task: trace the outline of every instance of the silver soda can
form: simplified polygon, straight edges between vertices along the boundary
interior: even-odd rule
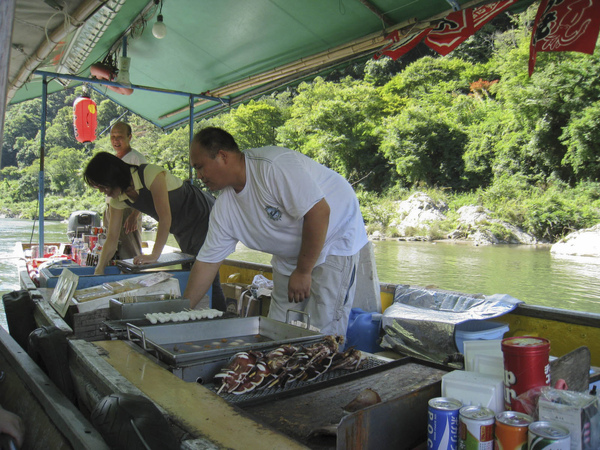
[[[495,416],[494,411],[488,408],[480,406],[464,406],[459,411],[459,429],[458,448],[461,450],[493,450],[494,446],[494,432]]]
[[[462,403],[456,399],[444,397],[440,397],[429,400],[428,405],[427,450],[457,450],[457,445],[459,414],[459,410],[462,406]]]
[[[567,427],[557,422],[545,421],[538,421],[530,424],[528,432],[528,448],[531,450],[570,450],[570,433]]]

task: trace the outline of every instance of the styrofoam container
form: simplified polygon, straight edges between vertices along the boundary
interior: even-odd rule
[[[478,405],[486,407],[492,410],[497,414],[504,411],[504,405],[503,392],[504,386],[502,377],[479,373],[459,370],[455,370],[442,376],[442,384],[441,388],[443,397],[449,397],[458,399],[465,405]]]
[[[506,324],[492,321],[470,320],[457,324],[455,327],[455,342],[459,352],[464,354],[464,341],[469,340],[481,340],[502,339],[505,333],[509,331],[509,326]]]
[[[504,372],[504,361],[502,356],[498,357],[487,355],[475,355],[473,362],[473,371],[478,373],[502,377]]]
[[[504,365],[503,362],[503,354],[501,348],[501,339],[493,339],[489,340],[470,340],[464,341],[464,356],[465,370],[494,375],[503,376]]]

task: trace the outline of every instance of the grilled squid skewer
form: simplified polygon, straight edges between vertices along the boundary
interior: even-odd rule
[[[288,382],[299,381],[313,381],[327,371],[339,369],[356,370],[363,365],[365,359],[361,352],[352,348],[343,353],[338,351],[340,346],[343,342],[343,338],[339,336],[327,336],[323,341],[307,346],[284,345],[266,353],[252,351],[240,352],[233,356],[229,363],[214,378],[222,383],[217,393],[225,392],[237,395],[247,393],[257,389],[264,389],[274,387],[284,387]]]

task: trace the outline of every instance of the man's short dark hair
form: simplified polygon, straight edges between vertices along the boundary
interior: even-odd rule
[[[219,150],[238,152],[240,151],[238,145],[232,135],[223,129],[215,127],[206,127],[195,134],[193,138],[193,142],[196,142],[201,148],[209,153],[211,158],[215,158]]]

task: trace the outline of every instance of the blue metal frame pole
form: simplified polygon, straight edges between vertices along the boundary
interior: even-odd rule
[[[189,119],[189,144],[191,145],[193,139],[194,133],[194,96],[190,94],[189,101],[189,105],[190,110]],[[190,160],[189,167],[190,177],[189,177],[193,184],[194,175],[194,171],[191,165],[191,161]]]
[[[135,90],[149,91],[152,92],[184,96],[194,95],[194,97],[217,102],[222,103],[229,103],[229,99],[220,98],[202,94],[196,94],[185,92],[137,85],[125,86],[118,83],[105,80],[101,80],[92,78],[87,78],[66,74],[49,72],[37,70],[33,74],[44,77],[48,77],[71,80],[91,84],[98,84],[108,86],[125,87],[129,87]]]
[[[47,86],[48,82],[46,76],[43,76],[42,87],[42,120],[40,131],[40,166],[38,182],[39,186],[39,191],[38,195],[39,203],[39,212],[38,216],[39,228],[39,253],[43,258],[44,250],[44,195],[45,197],[44,188],[44,169],[45,147],[46,122],[47,110]]]

